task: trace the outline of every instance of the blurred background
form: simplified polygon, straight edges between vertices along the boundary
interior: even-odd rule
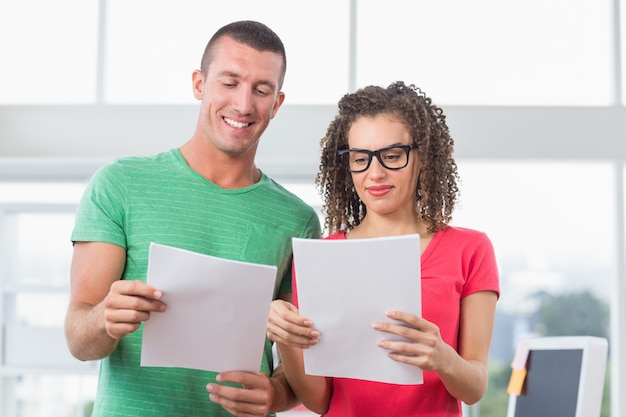
[[[626,289],[625,209],[626,119],[624,80],[624,2],[617,0],[439,0],[318,0],[311,2],[242,0],[228,4],[196,0],[0,0],[0,379],[0,414],[4,417],[90,417],[99,363],[79,363],[67,353],[62,328],[67,301],[73,213],[86,183],[96,168],[121,156],[153,153],[181,145],[192,134],[198,109],[191,90],[191,72],[198,67],[205,44],[216,29],[232,20],[249,19],[265,22],[283,38],[287,52],[286,101],[262,139],[258,154],[258,166],[302,197],[323,215],[313,182],[319,162],[319,143],[342,95],[368,84],[386,85],[398,79],[418,85],[444,110],[453,136],[461,179],[461,200],[452,224],[484,230],[494,243],[500,270],[502,291],[491,350],[489,392],[479,404],[465,409],[466,416],[499,417],[506,415],[508,381],[516,342],[523,336],[588,335],[606,337],[610,343],[602,417],[626,415]],[[300,409],[283,415],[309,414]]]

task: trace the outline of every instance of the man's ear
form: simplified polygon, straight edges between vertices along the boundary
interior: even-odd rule
[[[285,97],[285,93],[281,91],[276,98],[272,112],[271,118],[273,119],[275,116],[278,110],[281,106],[284,101]]]
[[[202,71],[200,70],[195,70],[192,75],[192,87],[194,96],[197,100],[201,100],[202,98],[203,89],[204,85],[204,75]]]

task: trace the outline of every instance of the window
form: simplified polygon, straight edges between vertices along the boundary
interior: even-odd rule
[[[0,257],[0,321],[3,331],[0,337],[1,364],[0,371],[1,415],[9,417],[35,415],[46,417],[84,416],[83,411],[89,409],[95,395],[97,363],[83,363],[71,357],[66,346],[63,331],[63,323],[68,302],[69,266],[71,255],[70,235],[76,203],[84,187],[83,183],[6,183],[0,183]]]
[[[611,63],[610,2],[593,0],[504,2],[495,0],[416,2],[389,0],[382,6],[377,2],[357,2],[357,85],[386,84],[399,79],[414,83],[420,87],[438,103],[460,105],[607,105],[612,103]]]
[[[459,161],[459,170],[461,177],[461,203],[454,217],[454,224],[486,231],[493,242],[500,270],[501,298],[498,303],[495,327],[490,354],[490,381],[488,393],[480,403],[480,417],[497,417],[506,414],[508,399],[506,392],[516,341],[523,336],[589,335],[609,338],[612,289],[617,276],[616,228],[614,167],[608,163],[580,162],[475,162]],[[610,386],[607,370],[607,383],[604,388],[603,416],[609,416]],[[613,356],[610,352],[608,366]]]
[[[191,72],[197,68],[209,35],[219,26],[234,19],[255,19],[269,24],[284,40],[288,57],[288,69],[284,89],[287,95],[286,104],[334,104],[348,89],[369,84],[387,84],[398,79],[415,83],[442,104],[467,105],[580,105],[603,106],[613,104],[614,39],[611,31],[613,1],[607,0],[500,2],[496,0],[429,2],[390,1],[386,3],[324,0],[304,4],[287,0],[241,1],[235,9],[220,9],[218,14],[213,3],[190,0],[176,2],[139,0],[129,2],[118,0],[32,0],[24,1],[11,0],[0,3],[0,53],[6,58],[0,72],[0,104],[90,104],[101,101],[108,104],[195,104],[190,88]],[[350,29],[352,6],[355,14],[355,38]]]
[[[93,103],[96,96],[97,64],[98,0],[64,0],[52,1],[38,0],[14,1],[0,1],[0,53],[3,63],[0,69],[0,104],[84,104]]]

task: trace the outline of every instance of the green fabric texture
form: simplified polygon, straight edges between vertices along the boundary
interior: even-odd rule
[[[208,181],[190,169],[176,148],[153,156],[122,158],[98,170],[92,178],[79,205],[71,241],[96,241],[114,244],[126,248],[128,258],[122,279],[146,281],[149,247],[152,242],[227,259],[276,266],[278,270],[274,297],[283,292],[291,292],[292,237],[320,238],[319,218],[312,208],[264,174],[258,183],[241,189],[223,189]],[[209,401],[205,386],[215,380],[215,373],[187,369],[139,367],[143,327],[122,339],[114,353],[101,361],[100,376],[93,417],[129,416],[231,416],[224,409]],[[269,374],[273,368],[271,344],[266,342],[260,371]]]

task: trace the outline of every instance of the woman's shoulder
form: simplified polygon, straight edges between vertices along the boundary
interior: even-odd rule
[[[345,231],[338,231],[331,234],[324,238],[324,239],[331,240],[336,240],[345,239],[346,237]]]
[[[485,232],[475,229],[464,227],[447,225],[443,231],[443,232],[451,235],[466,236],[470,236],[485,235]]]
[[[454,226],[447,225],[445,229],[437,233],[442,238],[449,241],[462,242],[491,242],[485,231],[464,227]]]

